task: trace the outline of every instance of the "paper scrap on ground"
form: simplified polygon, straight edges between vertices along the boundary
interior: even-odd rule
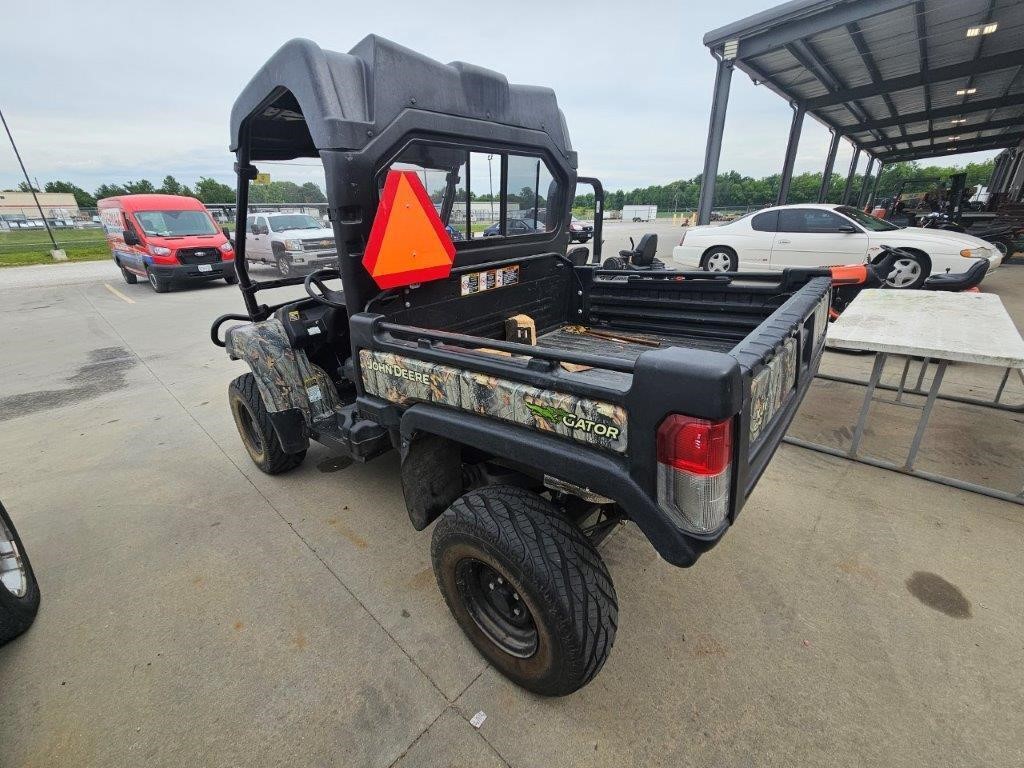
[[[473,727],[479,729],[487,718],[486,712],[480,711],[470,718],[470,722]]]

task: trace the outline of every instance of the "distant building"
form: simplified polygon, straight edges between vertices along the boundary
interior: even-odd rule
[[[21,228],[34,228],[43,226],[35,200],[31,192],[20,192],[2,191],[0,195],[0,226],[6,229]],[[80,217],[80,210],[72,193],[52,193],[40,192],[36,194],[40,205],[47,220],[58,225],[71,226],[73,220]]]

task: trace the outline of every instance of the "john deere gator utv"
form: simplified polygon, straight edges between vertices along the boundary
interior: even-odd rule
[[[213,341],[251,369],[229,385],[228,398],[244,445],[259,469],[274,475],[300,466],[311,440],[361,462],[397,449],[408,516],[418,531],[433,524],[432,557],[438,584],[458,624],[488,661],[520,686],[542,694],[565,695],[588,683],[600,671],[615,639],[618,612],[615,588],[595,545],[620,521],[633,521],[668,563],[689,567],[733,525],[791,421],[820,362],[829,307],[829,272],[810,270],[765,274],[718,274],[601,269],[599,230],[592,264],[585,250],[569,250],[572,194],[580,178],[565,121],[551,89],[511,84],[497,72],[460,62],[445,65],[372,35],[346,53],[326,52],[308,40],[289,41],[259,70],[233,106],[230,129],[238,180],[237,231],[242,232],[256,162],[318,156],[323,164],[339,263],[306,276],[255,282],[247,272],[244,237],[238,238],[235,262],[246,313],[218,317],[211,330]],[[489,169],[498,226],[484,234],[473,224],[480,167]],[[261,290],[303,284],[306,297],[272,306],[258,301]],[[603,193],[596,183],[598,231]]]

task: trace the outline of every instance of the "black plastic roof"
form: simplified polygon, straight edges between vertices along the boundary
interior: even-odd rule
[[[572,152],[566,125],[550,88],[511,84],[499,73],[462,62],[443,64],[376,35],[364,37],[348,54],[323,50],[310,40],[294,39],[282,46],[253,77],[232,106],[230,148],[237,151],[243,129],[250,131],[250,160],[286,159],[317,155],[320,150],[362,148],[405,109],[416,109],[534,129],[547,133],[559,149],[568,154]]]
[[[1024,138],[1024,3],[1019,0],[794,0],[708,33],[703,41],[716,55],[733,60],[735,66],[837,132],[885,163],[1015,146]],[[968,29],[997,25],[993,33],[968,36]]]

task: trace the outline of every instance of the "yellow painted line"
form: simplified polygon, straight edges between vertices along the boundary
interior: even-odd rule
[[[135,304],[136,302],[131,298],[127,296],[109,284],[104,283],[105,288],[114,295],[129,304]]]

